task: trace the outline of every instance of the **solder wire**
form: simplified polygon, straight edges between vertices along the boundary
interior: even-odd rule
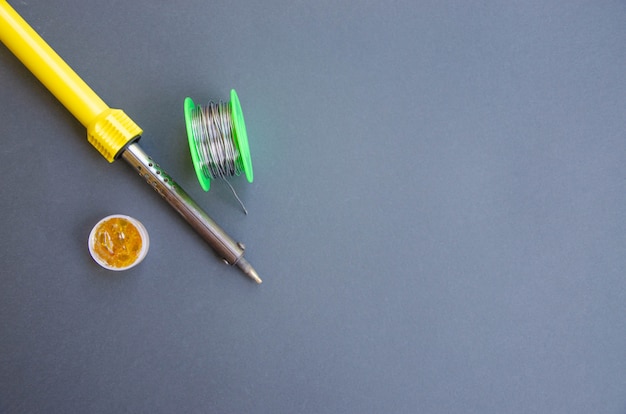
[[[221,101],[217,103],[211,102],[205,106],[196,106],[191,113],[191,122],[195,144],[198,152],[202,172],[211,179],[220,178],[229,186],[233,194],[247,215],[247,210],[231,184],[227,181],[227,177],[238,176],[243,172],[243,163],[238,149],[234,142],[233,121],[229,105]]]

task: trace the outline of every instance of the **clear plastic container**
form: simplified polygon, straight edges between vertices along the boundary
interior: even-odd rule
[[[120,271],[129,269],[140,263],[145,257],[149,248],[149,238],[148,233],[142,223],[135,219],[126,215],[115,214],[105,217],[98,222],[93,228],[89,236],[88,244],[90,253],[93,259],[101,266],[109,270]]]

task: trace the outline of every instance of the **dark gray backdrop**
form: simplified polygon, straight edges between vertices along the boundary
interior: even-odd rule
[[[259,287],[219,261],[184,222],[121,161],[110,166],[86,141],[84,129],[4,47],[0,47],[0,174],[2,178],[0,257],[0,413],[106,412],[331,413],[626,413],[626,78],[626,4],[622,1],[501,2],[395,1],[78,1],[11,1],[14,6],[110,106],[122,108],[145,130],[142,145],[232,236],[248,245],[247,256],[266,282]],[[230,87],[238,90],[247,123],[255,174],[253,185],[241,177],[231,180],[251,214],[244,216],[226,186],[217,184],[206,194],[197,185],[186,146],[182,108],[185,95],[201,102],[227,98]],[[150,252],[141,266],[118,275],[99,268],[88,255],[86,239],[95,221],[116,212],[140,218],[152,236]]]

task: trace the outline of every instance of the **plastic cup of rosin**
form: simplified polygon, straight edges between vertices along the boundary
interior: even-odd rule
[[[149,248],[149,237],[147,231],[141,222],[129,216],[116,214],[108,216],[100,220],[93,228],[90,234],[88,243],[91,256],[99,265],[106,269],[116,271],[121,271],[129,269],[140,263],[145,257]]]

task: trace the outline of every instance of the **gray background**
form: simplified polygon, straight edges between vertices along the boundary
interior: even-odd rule
[[[110,106],[124,109],[145,131],[141,144],[232,236],[248,245],[246,256],[266,281],[259,287],[217,260],[206,245],[123,161],[110,165],[86,142],[84,129],[2,45],[0,49],[0,172],[2,177],[0,259],[0,413],[61,412],[384,413],[626,413],[626,76],[626,4],[622,1],[419,2],[243,1],[15,1],[11,3]],[[185,95],[201,102],[228,98],[230,87],[238,90],[246,118],[255,173],[253,185],[241,177],[230,180],[251,213],[245,217],[225,184],[204,193],[196,181],[187,150],[182,112]],[[97,219],[116,212],[140,218],[152,236],[150,252],[141,266],[119,275],[99,268],[88,255],[86,239]]]

